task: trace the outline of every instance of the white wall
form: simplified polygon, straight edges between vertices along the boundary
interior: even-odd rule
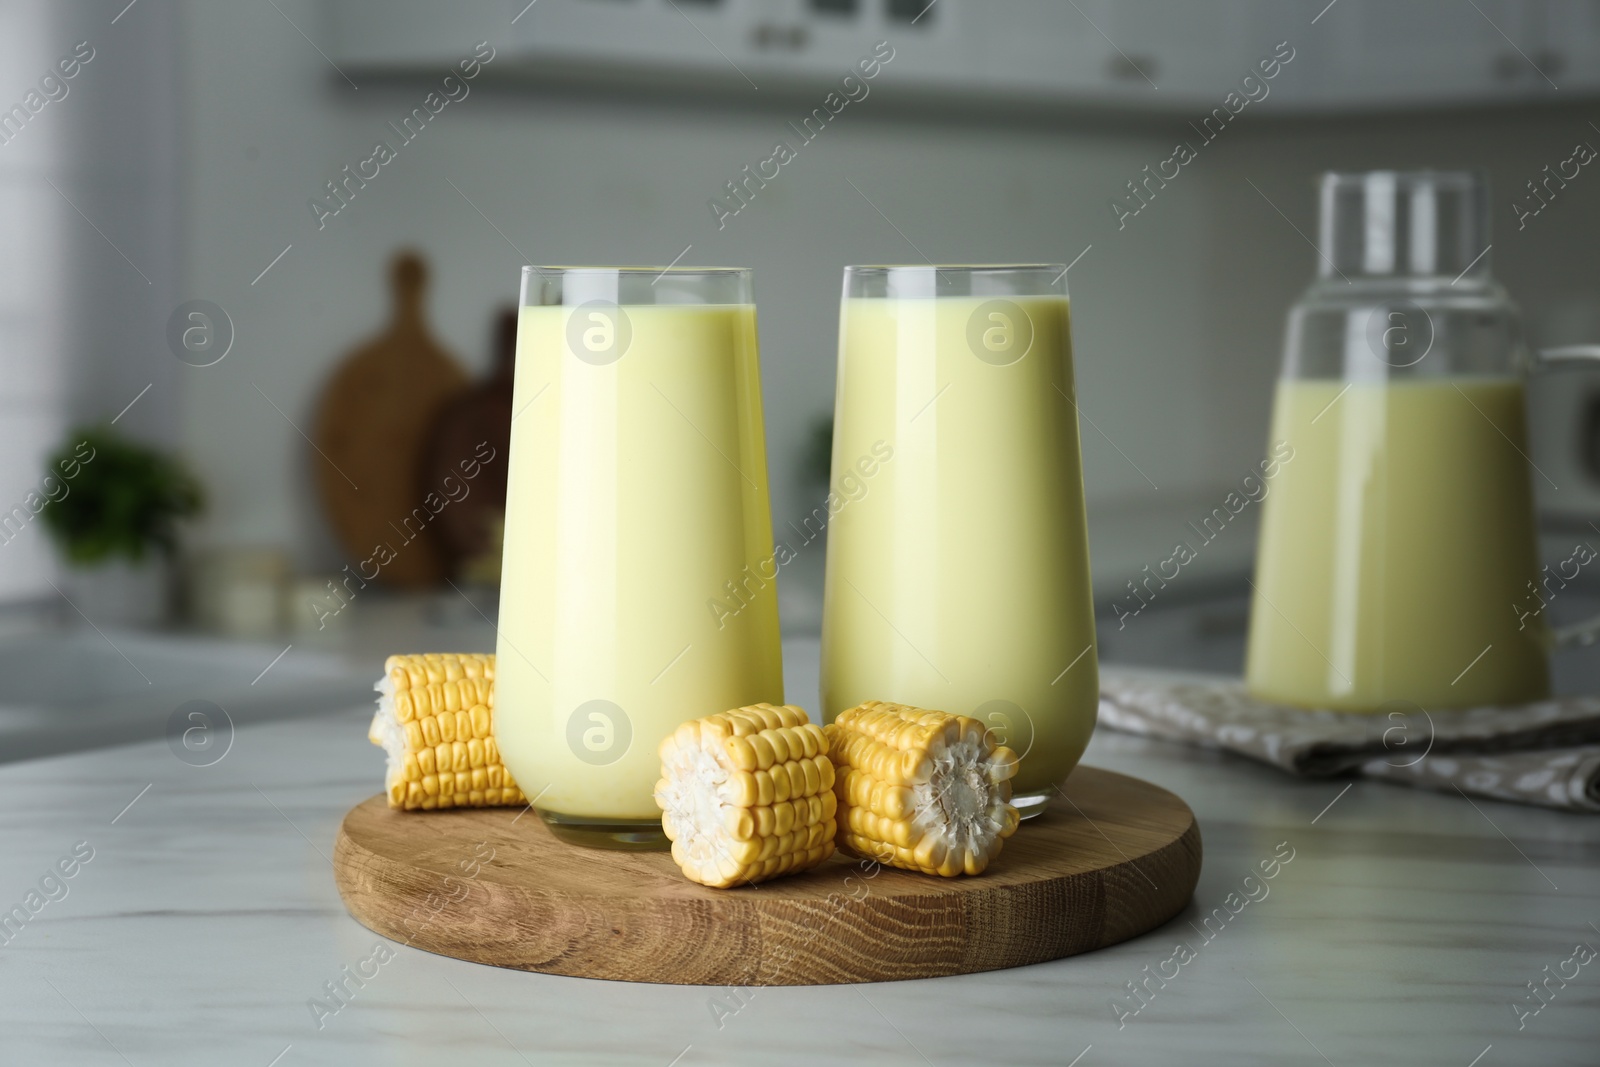
[[[1203,294],[1191,284],[1202,255],[1201,182],[1175,192],[1171,219],[1117,239],[1102,200],[1166,143],[1153,133],[1059,132],[962,120],[950,125],[874,115],[875,97],[847,112],[721,233],[705,203],[743,164],[765,158],[794,108],[766,112],[585,100],[479,86],[467,100],[449,107],[320,233],[306,202],[346,163],[353,163],[421,98],[424,87],[369,84],[353,91],[271,6],[189,7],[187,297],[213,299],[230,312],[239,340],[224,363],[185,373],[185,439],[216,494],[207,534],[216,541],[288,542],[307,554],[316,542],[305,443],[252,389],[252,381],[304,427],[320,384],[340,354],[377,327],[386,311],[382,264],[395,246],[416,244],[434,263],[433,317],[439,334],[465,361],[481,366],[490,310],[514,296],[521,262],[667,262],[692,243],[686,263],[732,263],[756,268],[773,479],[787,487],[808,419],[831,408],[839,271],[848,262],[940,260],[1067,260],[1097,241],[1072,274],[1084,408],[1159,485],[1201,483],[1214,465],[1212,413],[1184,401],[1205,389],[1209,358],[1171,358],[1194,350]],[[1110,499],[1149,491],[1145,480],[1096,433],[1086,440],[1091,494]],[[302,27],[316,26],[311,3],[279,4]],[[915,243],[915,250],[845,180],[853,181]],[[1150,422],[1152,386],[1173,397]],[[290,243],[293,249],[256,285],[250,280]],[[785,488],[780,515],[801,510],[793,490]],[[446,180],[451,180],[510,240],[503,239]],[[893,92],[887,71],[877,92]]]
[[[810,419],[831,408],[839,269],[850,262],[1069,260],[1094,245],[1070,273],[1082,410],[1087,489],[1099,529],[1096,568],[1112,587],[1248,470],[1262,448],[1284,310],[1311,275],[1315,255],[1261,192],[1310,235],[1312,178],[1320,168],[1431,164],[1488,165],[1505,191],[1565,154],[1586,127],[1577,111],[1294,123],[1273,120],[1265,104],[1228,131],[1120,232],[1105,202],[1145,165],[1166,157],[1183,124],[1172,120],[1016,120],[909,114],[895,101],[892,64],[867,100],[850,108],[721,233],[705,203],[743,165],[764,157],[794,111],[578,97],[476,84],[319,232],[306,202],[422,98],[424,84],[358,80],[355,91],[270,4],[187,5],[184,297],[214,300],[230,312],[239,338],[230,357],[210,369],[182,368],[184,442],[213,492],[202,538],[218,544],[287,544],[307,567],[336,559],[312,500],[310,448],[251,384],[306,428],[317,391],[340,355],[378,327],[385,315],[384,260],[397,245],[419,246],[435,267],[431,310],[439,337],[469,364],[482,367],[491,309],[513,299],[522,262],[667,262],[692,243],[684,262],[756,267],[775,508],[779,522],[806,509],[793,470]],[[1496,245],[1496,267],[1536,313],[1551,301],[1593,299],[1594,273],[1584,257],[1600,225],[1600,176],[1592,189],[1574,189],[1568,216]],[[285,14],[314,37],[319,23],[312,0],[279,0]],[[463,27],[462,50],[493,34]],[[848,177],[904,234],[903,238],[845,181]],[[250,282],[289,244],[294,246],[258,283]]]
[[[117,13],[80,3],[10,0],[0,7],[0,109],[11,121],[0,141],[0,513],[13,521],[0,540],[0,602],[54,596],[55,554],[39,518],[25,518],[48,494],[71,493],[72,483],[44,483],[46,461],[76,424],[112,419],[138,397],[116,427],[150,439],[177,443],[178,374],[163,337],[177,270],[174,176],[176,171],[175,12],[168,6],[151,5],[114,22]],[[74,74],[61,78],[63,58]]]

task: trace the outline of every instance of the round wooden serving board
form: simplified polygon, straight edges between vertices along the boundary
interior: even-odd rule
[[[707,889],[683,878],[668,854],[591,850],[556,841],[535,814],[505,808],[416,813],[391,811],[380,794],[348,812],[335,845],[334,872],[344,902],[357,921],[388,938],[439,954],[497,966],[590,978],[666,983],[749,986],[822,984],[934,977],[1032,964],[1104,947],[1148,931],[1173,917],[1191,897],[1201,866],[1201,838],[1192,811],[1174,794],[1132,777],[1080,765],[1048,811],[1024,823],[983,876],[942,879],[863,863],[841,855],[799,876],[728,890]]]

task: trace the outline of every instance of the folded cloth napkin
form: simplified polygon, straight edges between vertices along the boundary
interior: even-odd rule
[[[1220,676],[1101,666],[1100,722],[1115,729],[1224,749],[1309,777],[1359,774],[1390,781],[1572,811],[1600,812],[1600,697],[1568,697],[1521,705],[1430,711],[1400,701],[1369,714],[1300,709],[1254,700],[1239,679]]]

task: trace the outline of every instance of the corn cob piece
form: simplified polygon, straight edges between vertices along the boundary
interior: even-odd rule
[[[1011,749],[991,744],[977,719],[875,700],[844,711],[825,728],[837,769],[840,845],[848,852],[904,869],[945,876],[981,874],[1019,824],[1019,813],[1009,802],[1018,759]]]
[[[388,656],[384,677],[373,687],[379,692],[378,709],[369,731],[369,740],[383,747],[388,757],[385,785],[390,807],[409,811],[527,804],[525,798],[504,766],[492,733],[495,655],[489,654],[417,654]]]
[[[822,863],[834,852],[836,798],[833,792],[834,771],[825,734],[797,707],[761,703],[683,723],[659,745],[662,767],[655,794],[674,859],[687,877],[706,886],[725,888],[802,871]]]

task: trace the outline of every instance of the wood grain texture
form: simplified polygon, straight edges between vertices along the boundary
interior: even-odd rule
[[[507,493],[513,402],[517,308],[507,306],[496,317],[491,375],[448,400],[437,416],[431,437],[424,448],[424,484],[432,486],[447,485],[446,478],[461,482],[465,471],[478,470],[469,492],[439,513],[435,525],[451,577],[498,584]],[[486,445],[491,459],[484,459]]]
[[[416,813],[393,812],[379,795],[348,812],[335,844],[335,877],[346,906],[357,920],[382,935],[429,951],[485,964],[580,977],[677,984],[808,985],[933,977],[1033,964],[1110,945],[1148,931],[1174,916],[1189,899],[1199,877],[1202,842],[1193,814],[1179,797],[1137,778],[1080,766],[1047,812],[1023,825],[988,870],[976,878],[938,879],[840,857],[799,876],[732,890],[708,889],[683,879],[668,854],[587,850],[555,841],[535,815],[501,809]]]
[[[346,554],[362,564],[351,569],[368,579],[375,564],[379,582],[397,587],[424,588],[442,584],[446,567],[433,517],[446,508],[445,488],[424,482],[424,451],[442,407],[468,385],[466,376],[452,356],[435,341],[422,315],[426,270],[421,258],[409,253],[398,255],[391,266],[393,317],[385,332],[356,349],[340,364],[325,387],[317,409],[312,437],[318,454],[311,457],[319,493],[331,526]],[[380,545],[389,547],[389,559],[374,558]]]

